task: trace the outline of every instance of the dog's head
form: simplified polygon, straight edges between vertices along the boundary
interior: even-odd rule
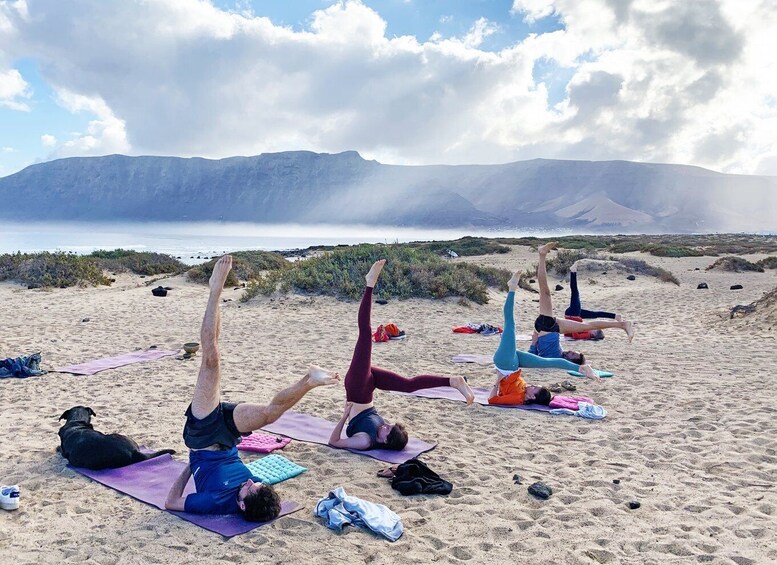
[[[90,407],[80,406],[75,406],[65,411],[60,417],[59,420],[65,419],[69,422],[75,422],[90,423],[91,416],[96,416],[96,414]]]

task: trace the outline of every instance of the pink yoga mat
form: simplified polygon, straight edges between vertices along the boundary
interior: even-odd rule
[[[112,357],[95,360],[79,364],[54,369],[55,372],[70,373],[82,375],[92,375],[98,372],[131,364],[152,360],[157,360],[166,357],[176,355],[178,351],[162,350],[152,349],[154,350],[139,351]]]
[[[155,458],[120,468],[95,471],[68,465],[71,469],[100,483],[163,510],[165,501],[170,488],[185,466],[185,462],[173,460],[169,453]],[[166,511],[208,530],[230,537],[247,532],[255,528],[272,522],[258,523],[245,520],[242,516],[234,514],[222,515],[205,515],[171,511]],[[295,502],[283,501],[280,517],[301,509],[303,507]],[[190,480],[184,492],[188,494],[194,492],[194,481]]]

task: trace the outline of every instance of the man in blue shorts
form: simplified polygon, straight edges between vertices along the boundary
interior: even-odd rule
[[[170,489],[165,505],[167,509],[202,514],[218,514],[241,513],[247,520],[261,522],[272,520],[280,514],[280,499],[271,486],[262,484],[240,460],[236,446],[244,436],[276,420],[315,387],[336,384],[340,375],[312,366],[301,380],[276,394],[268,405],[244,403],[234,404],[220,401],[220,358],[218,347],[220,328],[220,299],[224,283],[232,265],[232,256],[224,255],[214,266],[210,282],[210,295],[201,329],[202,361],[191,404],[186,411],[186,422],[183,433],[185,443],[190,450],[189,463]],[[187,495],[183,494],[186,484],[193,475],[197,492]]]
[[[611,328],[620,328],[626,332],[629,342],[633,339],[634,333],[633,323],[626,320],[596,320],[581,322],[554,317],[552,299],[547,279],[546,262],[547,253],[556,247],[556,242],[550,242],[538,248],[539,258],[537,278],[540,289],[539,315],[535,321],[535,327],[529,352],[544,358],[563,358],[579,365],[585,364],[585,358],[582,353],[575,351],[563,351],[560,345],[560,334],[569,334]]]

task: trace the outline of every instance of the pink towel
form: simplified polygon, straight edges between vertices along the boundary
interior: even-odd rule
[[[552,409],[560,408],[564,408],[576,411],[579,409],[578,402],[586,402],[590,404],[594,404],[593,400],[589,398],[580,396],[566,396],[558,395],[553,397],[549,405]]]
[[[273,435],[254,432],[251,435],[244,437],[238,445],[238,450],[262,453],[269,453],[277,449],[281,449],[291,442],[291,439],[277,437]]]
[[[118,356],[95,360],[80,364],[72,365],[55,369],[54,372],[70,373],[82,375],[92,375],[98,372],[131,364],[151,360],[157,360],[164,357],[176,355],[177,351],[162,350],[152,349],[153,350],[139,351],[125,354]]]

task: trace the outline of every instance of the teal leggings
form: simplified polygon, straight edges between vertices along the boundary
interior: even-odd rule
[[[580,366],[561,358],[545,358],[526,352],[517,350],[516,345],[514,313],[514,291],[509,291],[504,308],[504,326],[499,346],[493,357],[493,361],[497,368],[504,370],[516,370],[520,368],[556,368],[566,370],[578,371]]]

